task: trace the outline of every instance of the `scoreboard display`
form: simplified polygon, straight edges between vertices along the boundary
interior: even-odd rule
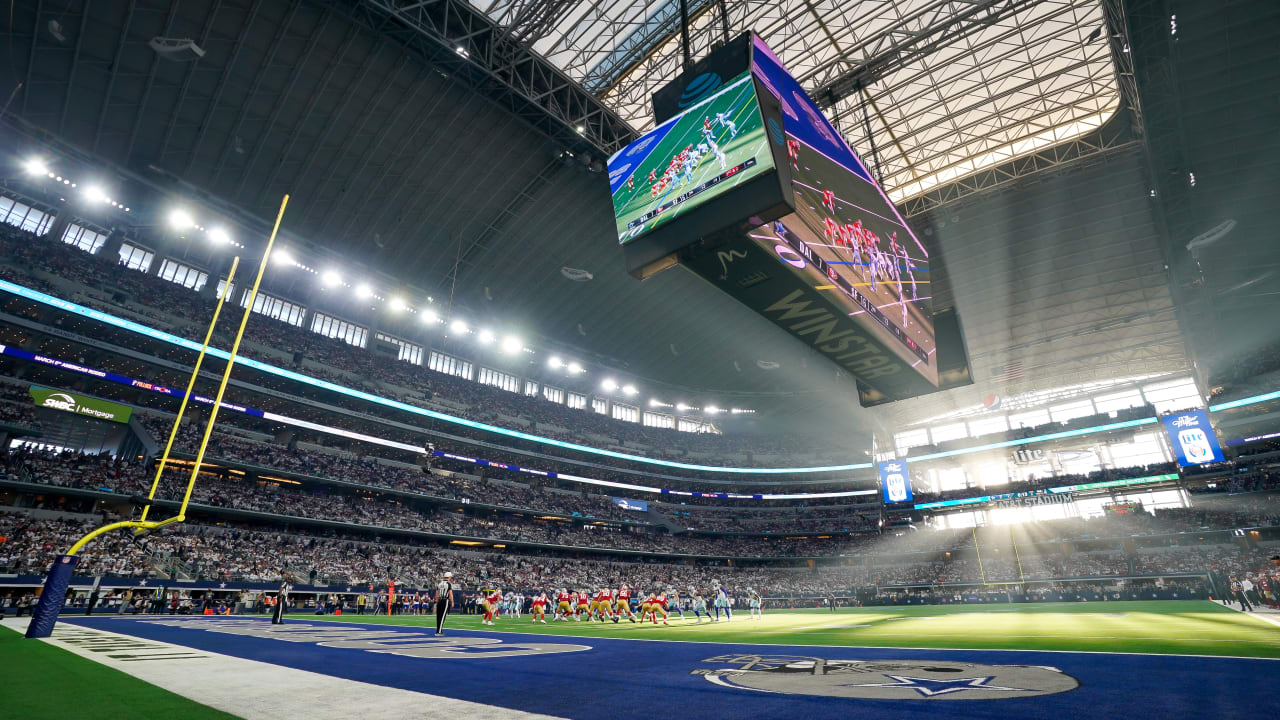
[[[929,253],[838,131],[760,38],[748,32],[702,59],[652,97],[658,127],[610,158],[609,167],[617,234],[631,273],[642,278],[681,264],[827,357],[856,380],[862,405],[871,405],[922,395],[969,382],[962,333],[953,313],[945,325],[948,341],[941,363],[932,305]]]
[[[660,125],[609,159],[609,174],[619,242],[625,244],[680,218],[713,199],[756,177],[773,169],[772,156],[764,141],[764,129],[754,85],[746,72]]]

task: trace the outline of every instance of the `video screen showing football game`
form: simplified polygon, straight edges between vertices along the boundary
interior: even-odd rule
[[[879,191],[875,186],[833,162],[830,158],[788,135],[788,155],[791,160],[796,212],[752,232],[755,237],[789,248],[796,254],[790,258],[805,258],[819,290],[843,294],[859,307],[850,313],[928,379],[937,384],[936,348],[931,316],[928,258],[904,224],[895,216],[882,215],[867,207],[878,205]]]
[[[774,168],[752,79],[749,73],[744,73],[714,94],[668,120],[610,158],[608,164],[619,242],[625,243],[666,224],[731,189]]]
[[[781,102],[786,132],[786,156],[791,168],[795,212],[752,233],[758,240],[773,242],[776,252],[789,247],[797,256],[786,260],[796,267],[807,266],[812,272],[817,290],[842,294],[857,306],[850,314],[936,386],[938,379],[930,287],[928,254],[855,154],[763,42],[755,38],[754,73]]]

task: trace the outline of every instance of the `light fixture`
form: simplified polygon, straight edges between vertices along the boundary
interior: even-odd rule
[[[657,407],[661,405],[660,401],[654,397],[649,400],[649,407]]]
[[[439,315],[433,310],[427,309],[422,312],[421,315],[422,322],[426,324],[434,324],[439,322]]]
[[[548,361],[548,365],[553,369],[558,369],[562,368],[564,364],[562,360],[557,356],[551,356]]]
[[[30,158],[24,165],[27,172],[33,175],[44,175],[49,173],[48,167],[42,159],[38,158]]]
[[[182,209],[174,209],[169,215],[168,220],[171,227],[176,230],[185,230],[195,225],[194,219],[188,212]]]
[[[84,189],[84,194],[86,198],[92,202],[105,202],[106,196],[102,189],[94,184]]]
[[[689,406],[682,402],[681,403],[677,403],[676,408],[679,411],[683,412],[688,410]]]
[[[220,244],[231,244],[231,238],[224,228],[213,228],[208,233],[209,239]]]
[[[372,297],[374,293],[372,288],[366,283],[359,283],[355,289],[355,293],[359,299],[368,299]]]
[[[720,411],[718,407],[713,405],[709,405],[705,407],[705,412],[709,414],[716,414]]]
[[[408,307],[404,300],[398,297],[392,297],[388,303],[391,310],[398,312],[406,311]]]
[[[513,335],[509,335],[502,338],[501,349],[504,353],[512,354],[520,351],[523,346],[521,339]]]
[[[342,278],[340,274],[333,270],[327,270],[320,275],[321,283],[326,287],[333,287],[342,283]]]
[[[295,264],[294,258],[292,256],[285,248],[277,248],[273,250],[272,257],[273,262],[283,265],[290,265]]]
[[[582,125],[577,125],[575,129],[580,134],[584,133],[586,128]]]
[[[618,385],[616,381],[611,378],[606,378],[602,383],[602,387],[605,391],[610,392],[616,391],[618,389]]]
[[[583,367],[576,361],[571,361],[567,366],[568,371],[573,374],[580,374],[585,371]]]
[[[629,396],[633,396],[637,394],[638,390],[633,384],[628,384],[621,387],[623,393]]]
[[[477,337],[478,341],[483,344],[489,344],[495,340],[495,335],[490,331],[486,329],[479,330]]]
[[[450,328],[451,332],[458,334],[465,334],[469,332],[468,324],[461,320],[455,320],[451,323]]]

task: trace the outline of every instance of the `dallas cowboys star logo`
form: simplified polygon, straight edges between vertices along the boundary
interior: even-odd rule
[[[1022,688],[988,685],[995,676],[947,679],[919,678],[907,676],[891,675],[885,675],[896,682],[889,683],[867,683],[863,684],[849,683],[844,685],[856,687],[899,687],[912,689],[918,692],[923,696],[929,697],[970,690],[1022,691]]]
[[[147,584],[147,580],[143,579],[145,580],[141,580],[139,584],[141,586],[146,586]]]
[[[218,585],[220,589],[224,589],[226,586],[226,582],[222,582]]]

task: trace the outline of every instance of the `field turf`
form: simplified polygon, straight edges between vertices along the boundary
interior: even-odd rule
[[[119,720],[132,717],[161,717],[200,720],[229,719],[234,717],[60,648],[35,640],[30,640],[11,630],[0,630],[0,668],[4,669],[0,689],[0,716],[8,718],[75,718],[79,720]],[[7,619],[5,623],[25,630],[27,620]]]
[[[695,624],[691,619],[672,618],[670,627],[637,624],[555,622],[533,625],[527,615],[522,619],[500,618],[493,628],[481,626],[479,616],[451,615],[445,628],[568,636],[734,643],[957,649],[1042,650],[1236,656],[1280,659],[1280,627],[1209,601],[1160,601],[1150,602],[1064,603],[883,607],[828,610],[766,610],[763,620],[749,620],[746,612],[735,612],[733,622]],[[328,621],[434,627],[434,617],[405,615],[393,616],[324,616]],[[319,618],[298,614],[295,619]]]

